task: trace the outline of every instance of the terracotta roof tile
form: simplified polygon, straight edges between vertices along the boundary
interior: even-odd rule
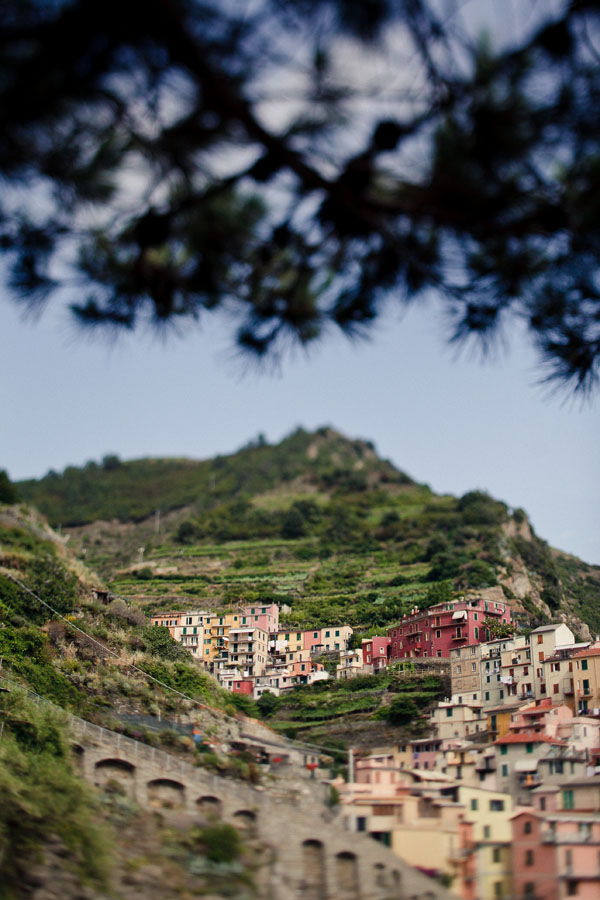
[[[508,734],[493,743],[500,745],[505,744],[532,743],[548,743],[562,746],[566,746],[565,742],[545,735],[533,732],[524,732],[517,734]]]

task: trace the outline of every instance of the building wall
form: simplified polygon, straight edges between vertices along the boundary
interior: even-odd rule
[[[449,657],[452,649],[489,640],[490,635],[483,625],[485,618],[491,618],[510,623],[511,617],[510,608],[503,602],[476,598],[468,601],[452,601],[435,605],[424,611],[415,610],[412,614],[404,617],[401,623],[387,630],[391,643],[390,659],[400,659],[414,657]]]
[[[559,885],[557,879],[554,845],[542,841],[544,826],[543,819],[538,815],[531,813],[521,813],[512,818],[512,858],[514,893],[515,897],[524,898],[530,893],[529,888],[533,885],[532,895],[540,900],[559,900]]]

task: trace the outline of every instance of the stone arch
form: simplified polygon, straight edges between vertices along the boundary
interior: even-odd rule
[[[103,788],[116,785],[129,796],[133,798],[135,794],[135,777],[136,767],[131,763],[125,760],[117,758],[106,758],[96,762],[94,769],[94,784],[98,787]]]
[[[337,891],[336,900],[358,900],[359,896],[358,861],[355,853],[348,851],[338,852],[335,858],[335,867]]]
[[[159,778],[148,782],[147,787],[148,805],[161,807],[179,809],[185,806],[185,788],[183,784],[177,781],[166,778]]]
[[[386,869],[383,863],[375,863],[374,867],[375,871],[375,882],[376,886],[381,887],[388,887],[388,882]]]
[[[203,818],[210,819],[219,819],[222,815],[222,802],[218,797],[207,795],[198,797],[196,801],[196,807]]]
[[[247,809],[240,809],[233,813],[233,824],[238,828],[250,833],[255,833],[257,824],[257,816],[255,812]]]
[[[309,838],[302,843],[302,863],[303,879],[300,886],[300,892],[304,900],[325,900],[326,894],[325,863],[325,854],[324,847],[321,841]]]

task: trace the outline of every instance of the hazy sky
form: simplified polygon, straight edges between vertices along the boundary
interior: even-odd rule
[[[301,354],[284,361],[278,375],[245,370],[231,352],[231,332],[216,318],[182,338],[172,337],[165,343],[140,333],[122,338],[117,344],[79,334],[64,311],[56,308],[37,322],[23,322],[13,304],[6,300],[0,302],[2,435],[0,461],[13,479],[37,476],[113,452],[128,459],[147,455],[205,457],[234,450],[261,431],[274,442],[301,424],[310,429],[329,423],[349,436],[373,439],[379,453],[438,492],[462,493],[478,487],[528,512],[538,534],[554,545],[600,564],[600,486],[598,400],[588,405],[545,398],[535,383],[534,357],[526,342],[513,333],[509,353],[485,364],[467,358],[456,360],[442,339],[439,320],[429,310],[411,309],[403,319],[389,315],[379,323],[370,342],[353,344],[334,333],[307,357]]]

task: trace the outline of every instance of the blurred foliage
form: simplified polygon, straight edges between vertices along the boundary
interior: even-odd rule
[[[0,879],[4,898],[20,898],[24,872],[30,871],[38,850],[46,840],[58,838],[67,848],[83,876],[103,886],[109,871],[109,846],[106,834],[98,823],[97,800],[74,770],[65,716],[47,706],[38,706],[23,692],[0,693],[0,716],[4,725],[0,745]]]
[[[217,308],[234,315],[236,346],[257,359],[315,341],[334,325],[350,336],[366,332],[387,304],[441,295],[451,342],[475,340],[485,352],[512,312],[512,322],[525,323],[550,376],[584,391],[597,382],[599,360],[597,250],[599,241],[600,135],[596,115],[600,70],[594,45],[600,11],[593,0],[521,8],[501,30],[493,19],[482,36],[455,10],[447,15],[434,0],[404,2],[351,0],[267,0],[252,7],[182,0],[118,3],[113,0],[9,0],[1,5],[0,166],[9,194],[3,213],[0,248],[8,257],[8,287],[21,302],[38,307],[53,294],[65,293],[82,325],[129,329],[147,322],[162,330],[180,320],[193,322]],[[357,66],[345,67],[339,48],[349,43]],[[366,484],[364,473],[353,473],[347,485],[358,491]],[[293,84],[293,102],[282,103],[281,84]],[[105,457],[105,469],[118,470],[117,457]],[[125,175],[135,169],[137,191]],[[361,65],[365,77],[347,75]]]

